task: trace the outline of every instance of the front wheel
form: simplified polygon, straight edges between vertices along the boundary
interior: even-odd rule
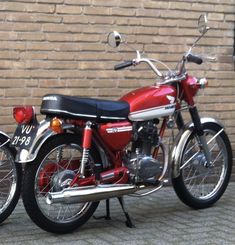
[[[232,168],[232,151],[229,139],[221,127],[213,123],[205,123],[203,127],[211,157],[211,163],[208,167],[206,163],[205,155],[201,147],[197,136],[193,130],[182,150],[183,153],[180,164],[180,175],[176,178],[172,178],[172,183],[176,193],[183,203],[191,207],[197,209],[205,208],[209,207],[219,200],[225,191],[230,179]]]
[[[69,186],[73,178],[78,174],[82,155],[81,141],[79,135],[67,134],[61,134],[53,137],[50,141],[45,143],[40,150],[34,162],[26,165],[23,186],[23,202],[26,210],[31,219],[41,228],[49,232],[58,233],[67,233],[72,231],[86,222],[92,215],[98,206],[98,202],[77,203],[73,204],[59,203],[48,204],[46,200],[48,192],[56,192],[61,191]],[[85,172],[86,177],[94,174],[93,169],[94,164],[96,160],[91,151],[88,161]]]

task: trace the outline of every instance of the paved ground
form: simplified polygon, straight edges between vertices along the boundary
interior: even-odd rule
[[[20,201],[16,209],[9,219],[0,226],[0,244],[7,244],[78,244],[82,245],[89,244],[108,244],[157,244],[161,245],[178,244],[208,245],[235,244],[235,183],[231,183],[223,197],[216,205],[211,208],[203,210],[192,210],[179,201],[171,187],[166,187],[151,196],[139,199],[131,197],[126,197],[126,202],[128,209],[136,228],[127,228],[124,223],[125,219],[116,198],[111,200],[112,211],[111,209],[112,221],[90,219],[86,225],[71,234],[63,235],[56,235],[45,232],[39,228],[28,218]],[[105,207],[103,201],[95,214],[100,215],[105,214]]]

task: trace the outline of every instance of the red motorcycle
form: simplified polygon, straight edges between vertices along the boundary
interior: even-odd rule
[[[202,65],[203,59],[190,51],[209,29],[206,24],[206,16],[199,17],[199,29],[201,34],[180,62],[178,73],[170,70],[164,76],[153,63],[161,61],[141,57],[139,50],[136,58],[115,66],[115,71],[145,62],[162,81],[154,85],[138,89],[125,95],[118,101],[112,101],[55,94],[50,94],[43,97],[41,108],[41,113],[47,116],[39,124],[32,106],[14,107],[14,117],[19,124],[12,141],[12,145],[18,148],[17,162],[26,164],[23,185],[23,202],[27,212],[33,221],[40,227],[48,232],[63,233],[70,232],[85,223],[93,214],[97,207],[100,200],[107,200],[107,217],[109,217],[109,198],[118,197],[127,218],[127,225],[132,226],[130,218],[126,212],[122,197],[128,195],[139,197],[148,195],[160,189],[168,180],[168,170],[171,165],[171,180],[178,197],[186,204],[195,209],[206,208],[212,205],[222,196],[229,182],[232,166],[232,153],[231,146],[223,125],[212,118],[200,118],[194,101],[194,97],[200,89],[206,87],[207,83],[206,78],[198,79],[187,74],[185,66],[187,61]],[[167,127],[172,130],[177,127],[179,132],[172,145],[168,147],[164,142],[164,135]],[[115,48],[123,42],[119,33],[113,31],[108,37],[108,43]],[[193,121],[185,124],[182,114],[182,110],[188,110]]]

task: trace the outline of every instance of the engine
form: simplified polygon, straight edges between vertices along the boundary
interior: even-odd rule
[[[163,171],[163,163],[152,157],[153,150],[155,146],[158,146],[160,142],[157,128],[158,120],[152,120],[150,121],[136,122],[133,126],[133,138],[132,143],[131,150],[128,151],[124,160],[125,164],[128,168],[130,172],[131,177],[135,183],[148,183],[158,179],[161,175]]]

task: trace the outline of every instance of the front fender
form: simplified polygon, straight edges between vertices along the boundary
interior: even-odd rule
[[[50,122],[49,120],[43,120],[43,121],[39,123],[36,136],[29,150],[23,149],[19,151],[18,151],[16,156],[15,161],[21,163],[25,163],[32,162],[36,157],[41,147],[45,141],[51,137],[56,134],[56,133],[49,128]]]
[[[192,133],[194,129],[194,125],[191,121],[190,123],[186,124],[184,128],[180,130],[177,136],[173,146],[172,149],[170,156],[170,162],[172,169],[172,178],[177,178],[180,174],[180,164],[183,153],[183,150],[188,139]],[[222,128],[224,128],[224,126],[219,122],[213,118],[206,117],[201,119],[202,126],[203,125],[207,123],[213,123]]]

